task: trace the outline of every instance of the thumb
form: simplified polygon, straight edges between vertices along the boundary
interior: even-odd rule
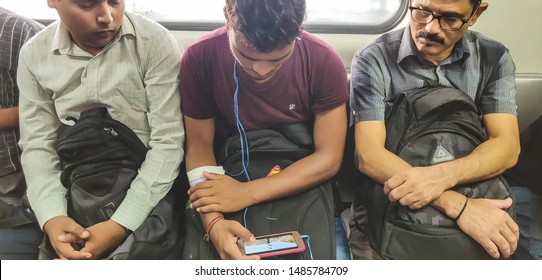
[[[71,234],[82,239],[88,239],[91,233],[77,223],[75,222],[73,222],[68,225],[65,230],[66,232]]]
[[[223,175],[218,174],[205,171],[202,172],[204,173],[202,173],[205,178],[209,180],[217,179],[221,176]]]
[[[235,235],[236,235],[241,239],[246,242],[253,244],[257,241],[256,240],[253,234],[246,228],[240,224],[239,223],[235,223],[232,229]]]
[[[488,199],[487,201],[491,204],[499,208],[504,210],[509,208],[512,206],[512,202],[513,202],[511,198],[507,198],[505,199]]]

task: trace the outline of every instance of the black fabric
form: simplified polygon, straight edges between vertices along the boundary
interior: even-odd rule
[[[480,116],[472,99],[461,91],[433,83],[423,88],[403,93],[399,95],[386,115],[386,148],[413,166],[429,166],[467,156],[481,143],[487,139]],[[454,221],[431,206],[426,206],[417,210],[412,210],[395,202],[391,203],[384,194],[382,185],[373,181],[367,195],[369,207],[369,222],[372,232],[372,244],[384,258],[393,259],[490,259],[490,257],[476,241],[462,232]],[[452,190],[472,198],[488,198],[501,199],[510,197],[510,188],[501,175],[485,181],[455,186]],[[513,207],[507,210],[511,217],[515,217]]]
[[[516,165],[505,173],[505,175],[511,186],[526,186],[530,188],[535,192],[542,195],[542,116],[536,120],[520,134],[521,148],[521,152]]]
[[[68,215],[83,227],[87,227],[110,219],[124,198],[146,155],[147,149],[134,132],[122,123],[112,119],[105,108],[99,107],[82,112],[79,120],[71,119],[76,123],[72,126],[64,125],[59,128],[58,133],[57,152],[62,165],[61,181],[67,189]],[[157,204],[143,224],[133,232],[134,241],[129,251],[110,258],[118,259],[179,259],[182,248],[183,236],[178,208],[175,203],[175,188],[172,188],[168,194]]]
[[[300,193],[283,198],[249,207],[244,218],[244,210],[225,214],[226,219],[235,220],[244,225],[256,236],[295,230],[299,231],[301,235],[308,235],[310,246],[314,259],[335,259],[335,235],[333,211],[334,207],[332,189],[334,181],[330,180]],[[250,158],[247,168],[249,178],[253,180],[264,177],[277,165],[283,170],[291,164],[302,158],[311,154],[314,150],[311,130],[304,124],[298,123],[278,126],[271,129],[250,131],[246,133]],[[190,208],[186,212],[189,225],[187,227],[187,239],[183,259],[219,259],[218,255],[210,242],[201,240],[205,232],[197,213]],[[234,136],[227,139],[218,160],[229,175],[242,182],[249,180],[243,171],[240,140],[238,136]],[[304,253],[280,256],[285,259],[310,259],[310,253],[307,249]]]

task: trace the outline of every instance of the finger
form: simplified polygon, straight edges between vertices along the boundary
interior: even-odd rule
[[[389,187],[388,181],[387,180],[384,184],[383,190],[385,195],[387,195],[388,196],[392,189],[392,188]]]
[[[80,260],[87,259],[91,259],[93,255],[87,252],[79,251],[74,250],[71,246],[71,244],[62,244],[62,246],[59,246],[59,252],[57,252],[58,255],[63,257],[67,259]]]
[[[97,255],[96,250],[97,252],[96,244],[92,242],[87,242],[86,246],[79,251],[82,253],[88,254],[92,256],[94,255]]]
[[[70,243],[75,242],[82,239],[71,233],[67,233],[65,234],[59,235],[57,239],[61,242],[66,243]]]
[[[190,195],[200,190],[209,188],[213,185],[208,182],[209,181],[204,181],[189,188],[188,193]]]
[[[497,246],[500,253],[503,258],[508,258],[511,254],[511,250],[510,245],[507,241],[503,236],[499,234],[492,238],[493,243]]]
[[[211,204],[204,206],[195,208],[196,211],[201,214],[206,214],[216,212],[223,212],[222,209],[223,211],[222,205],[218,204]]]
[[[208,179],[209,180],[215,180],[220,178],[225,175],[223,175],[209,172],[206,171],[203,171],[203,173],[204,177]]]
[[[416,200],[414,195],[411,193],[407,194],[407,195],[400,199],[400,204],[407,207],[412,210],[417,210],[424,207],[426,204],[421,201]]]
[[[512,218],[508,217],[506,220],[506,224],[508,227],[514,234],[516,238],[516,240],[519,240],[520,234],[519,226],[517,224]]]
[[[241,239],[246,242],[253,244],[257,241],[256,240],[254,236],[248,229],[244,227],[240,224],[238,223],[234,223],[236,224],[232,224],[232,232]]]
[[[84,239],[88,239],[90,235],[90,233],[84,228],[77,223],[75,222],[71,223],[69,223],[64,230],[67,234],[68,233],[72,234],[80,238]]]
[[[406,183],[406,178],[400,175],[397,175],[390,178],[390,179],[386,181],[385,185],[387,185],[387,187],[391,192],[391,190],[396,188],[403,184],[405,181]]]
[[[493,259],[498,259],[500,255],[497,247],[494,242],[486,238],[486,239],[479,241],[479,243]]]
[[[199,190],[195,192],[190,194],[189,199],[191,202],[192,203],[193,203],[201,198],[212,197],[214,193],[211,189],[199,189]]]
[[[483,199],[485,200],[496,207],[497,207],[500,209],[506,210],[507,209],[511,207],[512,203],[512,199],[511,198],[508,198],[504,199]]]
[[[55,247],[55,251],[58,257],[59,258],[53,259],[56,260],[67,260],[67,258],[60,253],[60,250],[57,250]]]
[[[388,199],[391,201],[397,201],[407,197],[410,193],[405,187],[404,183],[403,185],[392,190],[390,192],[388,196]]]
[[[204,198],[200,198],[194,201],[191,201],[190,206],[193,210],[194,209],[208,205],[218,203],[217,198],[213,197],[202,197]]]
[[[514,254],[517,248],[517,242],[518,240],[515,235],[514,232],[507,227],[500,231],[501,234],[504,238],[508,244],[510,249],[510,255]]]

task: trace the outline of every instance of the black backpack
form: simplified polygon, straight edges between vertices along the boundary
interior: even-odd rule
[[[122,123],[111,118],[108,113],[106,108],[100,107],[82,112],[79,119],[69,118],[76,123],[72,126],[62,125],[58,130],[57,152],[62,166],[61,179],[63,186],[67,188],[68,215],[83,227],[88,227],[100,222],[109,220],[123,200],[147,153],[147,148],[130,128]],[[173,189],[158,203],[144,222],[109,258],[120,259],[175,259],[180,258],[182,246],[181,218],[176,207]]]
[[[235,220],[244,225],[256,236],[295,230],[302,235],[309,235],[305,239],[307,250],[302,253],[279,256],[283,259],[335,259],[335,246],[334,205],[332,187],[336,182],[332,179],[299,193],[279,199],[251,206],[246,212],[242,210],[237,212],[224,214],[227,219]],[[312,132],[305,123],[297,123],[276,126],[270,129],[263,129],[246,132],[250,154],[250,158],[247,166],[248,176],[252,180],[264,177],[277,165],[284,169],[298,160],[313,153],[314,149],[312,136]],[[183,258],[188,259],[219,259],[218,255],[210,241],[202,241],[204,230],[197,212],[191,209],[187,209],[189,224],[187,228],[187,238]],[[248,179],[243,171],[242,160],[242,149],[239,136],[235,135],[226,140],[217,161],[226,169],[227,174],[240,181],[246,182]]]
[[[400,94],[395,100],[386,115],[386,148],[413,166],[429,166],[467,156],[481,143],[488,140],[474,101],[466,94],[459,90],[434,83],[430,83],[425,87]],[[431,206],[426,206],[417,210],[412,210],[395,202],[390,202],[383,192],[380,184],[374,182],[368,199],[369,215],[369,224],[372,229],[372,244],[384,258],[395,259],[487,259],[491,258],[476,241],[461,231],[455,222]],[[485,198],[502,199],[510,197],[510,188],[502,176],[497,176],[489,180],[457,186],[451,189],[472,198]],[[516,217],[512,207],[507,210],[510,216]]]

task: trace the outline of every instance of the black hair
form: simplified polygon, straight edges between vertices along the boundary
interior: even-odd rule
[[[228,22],[229,28],[242,32],[248,43],[257,50],[264,53],[268,53],[293,41],[299,33],[306,14],[306,0],[226,0],[226,10],[229,20]]]

